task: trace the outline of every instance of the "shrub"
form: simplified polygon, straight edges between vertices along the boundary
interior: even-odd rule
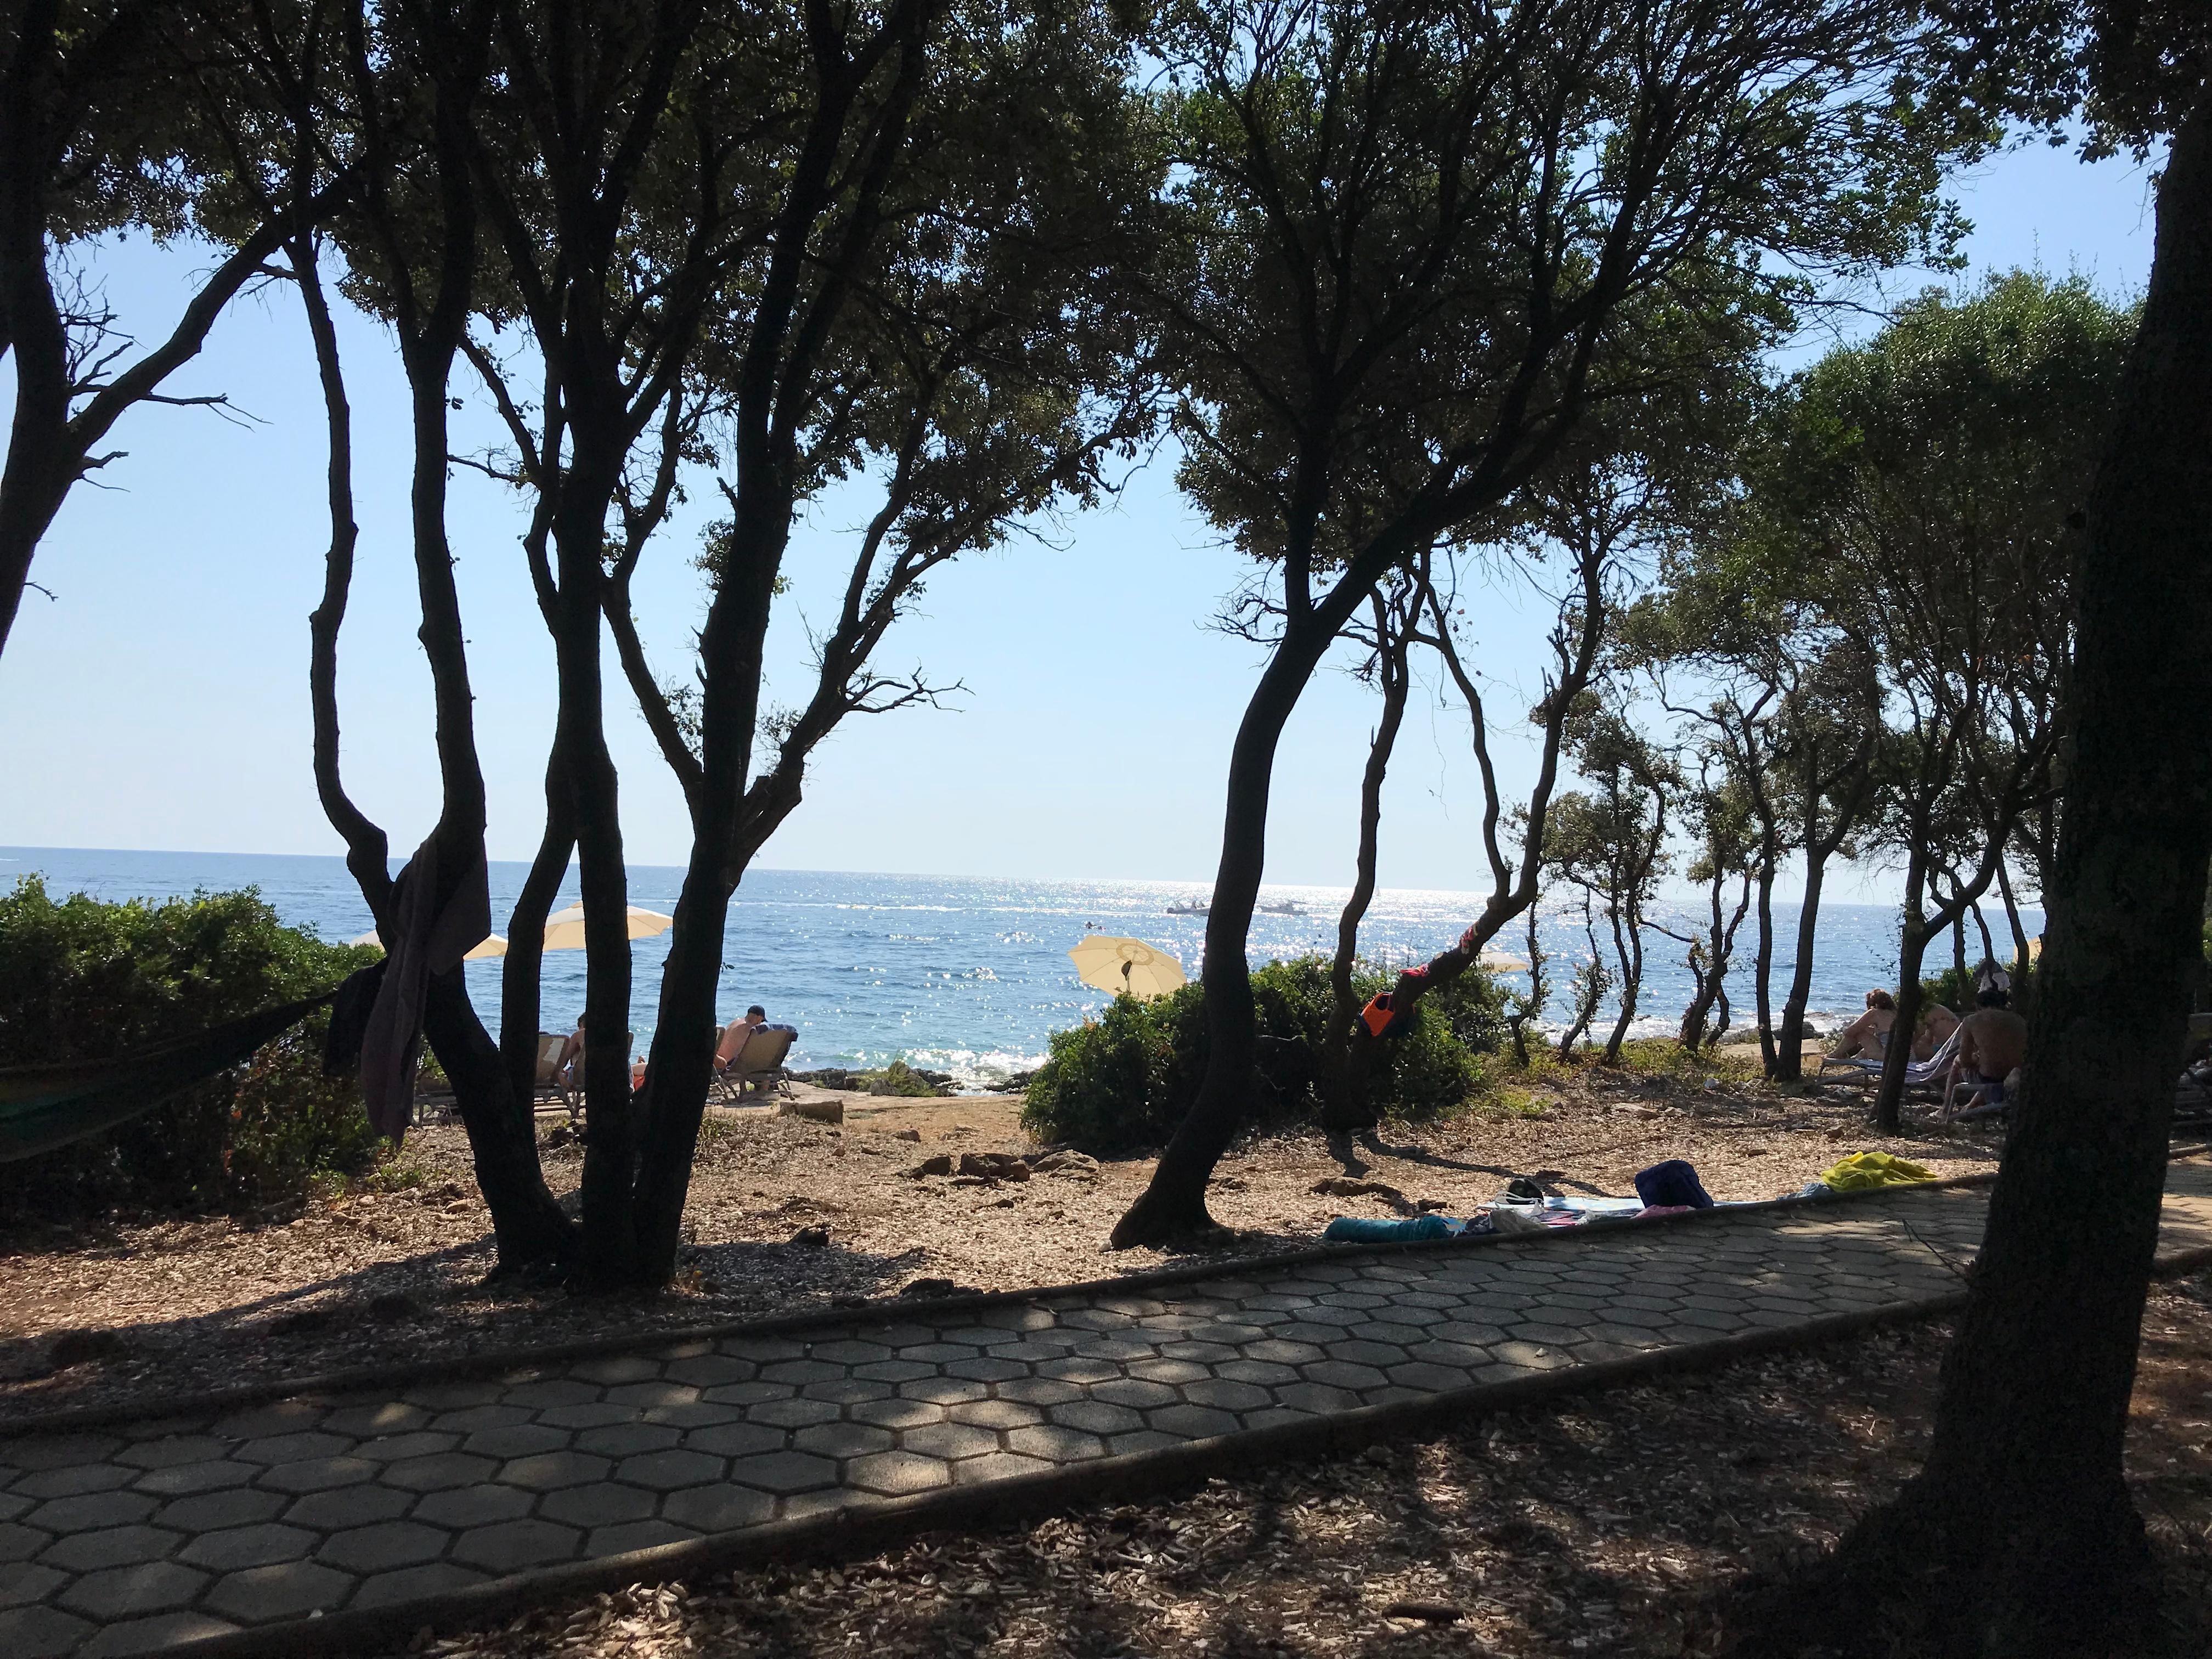
[[[160,902],[102,902],[80,894],[56,902],[34,875],[0,898],[0,1066],[109,1059],[324,988],[375,958],[373,951],[325,944],[311,931],[284,927],[254,890]],[[316,1176],[365,1167],[375,1146],[352,1079],[325,1079],[319,1063],[326,1018],[320,1012],[264,1047],[246,1066],[109,1132],[0,1169],[0,1212],[86,1213],[112,1206],[200,1209],[263,1205],[301,1194]]]
[[[1203,1077],[1208,1050],[1201,987],[1193,984],[1150,1003],[1118,996],[1098,1018],[1052,1035],[1049,1057],[1030,1082],[1022,1120],[1040,1140],[1072,1143],[1097,1156],[1161,1145],[1181,1122]],[[1408,1029],[1392,1039],[1372,1089],[1389,1115],[1423,1120],[1457,1108],[1482,1080],[1477,1054],[1495,1050],[1503,1032],[1502,998],[1488,975],[1477,967],[1446,994],[1425,999]],[[1327,958],[1310,956],[1267,962],[1251,975],[1257,1027],[1261,1038],[1297,1041],[1317,1054],[1333,1012]],[[1303,1097],[1262,1089],[1259,1121],[1281,1121],[1304,1114]],[[1395,982],[1395,972],[1364,964],[1354,977],[1354,992],[1361,1002]]]

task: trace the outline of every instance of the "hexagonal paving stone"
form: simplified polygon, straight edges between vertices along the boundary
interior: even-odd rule
[[[695,1386],[663,1380],[647,1382],[610,1387],[606,1396],[610,1403],[643,1407],[693,1403],[701,1398],[700,1389]]]
[[[849,1415],[854,1420],[896,1430],[921,1426],[945,1420],[947,1408],[927,1402],[896,1398],[863,1403],[849,1408]],[[963,1412],[999,1403],[981,1401],[951,1408]]]
[[[857,1404],[890,1397],[893,1392],[891,1385],[886,1382],[846,1376],[834,1381],[806,1384],[800,1391],[801,1398],[843,1405]]]
[[[449,1535],[441,1528],[413,1521],[392,1521],[339,1533],[329,1538],[317,1553],[319,1560],[360,1574],[378,1574],[434,1560],[444,1553]]]
[[[1105,1455],[1103,1443],[1095,1436],[1054,1424],[1030,1426],[1008,1431],[1005,1438],[1007,1449],[1060,1463],[1083,1461]]]
[[[371,1480],[378,1474],[377,1466],[362,1459],[348,1456],[337,1456],[279,1464],[264,1470],[258,1484],[280,1492],[300,1493],[325,1490]]]
[[[645,1518],[653,1514],[659,1500],[655,1493],[635,1486],[607,1482],[595,1482],[550,1493],[539,1504],[539,1513],[550,1519],[587,1529]]]
[[[512,1461],[498,1469],[501,1483],[541,1491],[550,1491],[605,1478],[611,1466],[609,1459],[569,1451],[540,1454]]]
[[[700,1451],[678,1449],[643,1454],[623,1460],[615,1470],[615,1480],[662,1492],[720,1478],[725,1460]]]
[[[790,1493],[836,1484],[837,1466],[827,1459],[788,1449],[737,1459],[732,1463],[727,1477],[732,1482],[776,1493]]]
[[[471,1433],[461,1443],[465,1452],[501,1460],[562,1449],[571,1443],[572,1431],[527,1422]]]
[[[147,1525],[132,1525],[63,1535],[40,1553],[40,1561],[76,1573],[164,1559],[173,1553],[187,1535],[185,1532]]]
[[[323,1420],[323,1426],[331,1432],[360,1437],[394,1435],[420,1428],[428,1421],[431,1414],[422,1407],[395,1401],[364,1401],[333,1410]]]
[[[520,1517],[527,1514],[537,1501],[536,1494],[526,1488],[486,1485],[463,1487],[426,1495],[414,1506],[413,1517],[442,1528],[462,1528]]]
[[[959,1460],[997,1451],[1000,1442],[996,1431],[964,1423],[949,1422],[906,1430],[899,1437],[900,1448],[939,1459]]]
[[[53,1535],[46,1532],[13,1523],[0,1524],[0,1563],[27,1560],[37,1555],[53,1541]]]
[[[672,1522],[705,1533],[725,1531],[760,1524],[774,1518],[775,1502],[769,1493],[744,1486],[720,1484],[692,1488],[671,1494],[662,1503],[662,1515]]]
[[[125,1486],[135,1478],[135,1470],[129,1467],[105,1462],[72,1465],[28,1474],[15,1480],[10,1491],[25,1498],[38,1499],[69,1497],[107,1491]]]
[[[305,1528],[271,1522],[264,1522],[202,1534],[188,1541],[177,1553],[178,1559],[219,1571],[264,1565],[301,1559],[313,1552],[319,1535]]]
[[[67,1580],[68,1574],[51,1565],[19,1562],[0,1565],[0,1609],[21,1607],[40,1601]]]
[[[210,1576],[173,1561],[157,1561],[105,1569],[82,1576],[61,1594],[58,1601],[62,1607],[104,1621],[177,1609],[192,1603]]]
[[[617,1457],[675,1448],[684,1437],[677,1429],[663,1425],[632,1422],[590,1429],[574,1436],[574,1449],[594,1455]]]
[[[223,1459],[209,1459],[155,1468],[133,1482],[137,1490],[165,1497],[184,1496],[236,1487],[247,1484],[260,1472],[257,1466]]]
[[[207,1594],[203,1605],[214,1612],[244,1623],[264,1623],[303,1616],[319,1609],[329,1609],[339,1605],[353,1588],[354,1580],[348,1575],[311,1561],[297,1561],[252,1568],[226,1575]]]
[[[451,1551],[454,1559],[499,1573],[574,1558],[582,1538],[578,1529],[541,1519],[526,1519],[496,1523],[463,1533]]]
[[[369,1462],[389,1463],[450,1450],[459,1447],[462,1437],[459,1434],[418,1430],[378,1437],[359,1443],[349,1455]]]
[[[1142,1409],[1174,1403],[1178,1396],[1174,1389],[1164,1383],[1122,1377],[1103,1383],[1090,1391],[1091,1398],[1115,1405]]]
[[[794,1429],[837,1419],[841,1413],[839,1406],[832,1402],[797,1398],[769,1401],[753,1407],[748,1413],[748,1420],[753,1423]]]
[[[1233,1412],[1260,1408],[1272,1403],[1272,1397],[1265,1389],[1256,1385],[1215,1377],[1191,1383],[1182,1390],[1186,1400],[1194,1404]]]
[[[855,1459],[846,1467],[846,1484],[860,1490],[893,1497],[937,1488],[951,1483],[950,1468],[943,1460],[906,1450],[892,1450]]]
[[[853,1457],[890,1449],[893,1444],[893,1435],[886,1429],[863,1423],[841,1421],[814,1425],[799,1431],[793,1437],[793,1444],[800,1449],[834,1458]]]
[[[744,1456],[779,1449],[787,1443],[787,1432],[779,1428],[750,1423],[735,1423],[696,1431],[688,1437],[685,1443],[693,1449],[721,1456]]]
[[[392,1519],[404,1512],[413,1499],[412,1492],[381,1485],[364,1484],[309,1494],[295,1500],[285,1511],[283,1518],[290,1523],[330,1531]]]
[[[1050,1407],[1048,1416],[1054,1424],[1101,1435],[1133,1431],[1144,1426],[1144,1419],[1136,1409],[1094,1398]]]
[[[230,1455],[242,1461],[263,1464],[289,1463],[334,1456],[351,1451],[353,1442],[349,1437],[323,1432],[297,1432],[246,1441],[236,1447]]]
[[[695,1531],[662,1519],[642,1519],[595,1529],[586,1538],[585,1554],[593,1558],[602,1558],[691,1540],[698,1535]]]
[[[1181,1404],[1156,1409],[1145,1414],[1147,1425],[1158,1431],[1191,1439],[1207,1438],[1237,1432],[1240,1426],[1235,1416],[1227,1412],[1198,1405]]]
[[[665,1369],[669,1380],[699,1389],[752,1379],[757,1369],[751,1363],[722,1355],[711,1353],[671,1362]]]
[[[57,1533],[84,1531],[142,1522],[150,1516],[157,1506],[155,1498],[136,1492],[115,1491],[51,1499],[36,1506],[23,1517],[26,1526]]]
[[[631,1383],[657,1379],[660,1374],[660,1362],[637,1356],[612,1356],[580,1362],[571,1368],[571,1375],[584,1381],[610,1386]]]

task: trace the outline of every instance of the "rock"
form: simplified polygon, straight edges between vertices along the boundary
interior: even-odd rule
[[[1422,1600],[1399,1600],[1386,1605],[1381,1611],[1384,1618],[1436,1623],[1449,1623],[1458,1621],[1466,1616],[1463,1609],[1447,1603]]]
[[[800,1229],[794,1233],[789,1242],[794,1247],[811,1249],[826,1249],[830,1242],[830,1233],[826,1228],[818,1224]]]
[[[1013,1154],[985,1152],[962,1153],[958,1167],[961,1174],[1013,1182],[1027,1182],[1032,1170],[1026,1161]]]
[[[1038,1175],[1054,1174],[1079,1179],[1095,1181],[1100,1177],[1100,1170],[1096,1160],[1083,1153],[1071,1150],[1061,1150],[1049,1152],[1029,1161],[1031,1172]]]
[[[890,1132],[890,1138],[908,1142],[919,1143],[921,1139],[921,1132],[916,1128],[908,1127]]]
[[[938,1154],[927,1158],[904,1172],[908,1177],[918,1178],[931,1176],[950,1176],[953,1170],[953,1161],[950,1155]]]
[[[839,1098],[828,1100],[785,1100],[779,1106],[779,1115],[799,1117],[829,1124],[842,1124],[844,1119],[844,1101]]]
[[[953,1176],[950,1184],[955,1187],[975,1187],[991,1186],[999,1184],[995,1180],[987,1176],[969,1174],[963,1174]]]
[[[58,1371],[84,1364],[122,1358],[129,1352],[129,1345],[118,1333],[106,1329],[79,1328],[63,1330],[53,1338],[47,1357],[52,1370]]]

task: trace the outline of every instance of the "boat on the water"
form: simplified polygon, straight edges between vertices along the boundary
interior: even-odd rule
[[[1306,914],[1304,907],[1296,900],[1286,900],[1277,902],[1260,905],[1258,908],[1263,914],[1286,915],[1302,915]]]
[[[1172,915],[1204,915],[1209,913],[1211,902],[1186,902],[1169,904],[1166,908],[1166,914]]]

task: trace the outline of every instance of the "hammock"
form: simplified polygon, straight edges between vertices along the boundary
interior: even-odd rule
[[[334,989],[112,1060],[0,1068],[0,1162],[18,1161],[118,1126],[240,1063],[335,994]]]

